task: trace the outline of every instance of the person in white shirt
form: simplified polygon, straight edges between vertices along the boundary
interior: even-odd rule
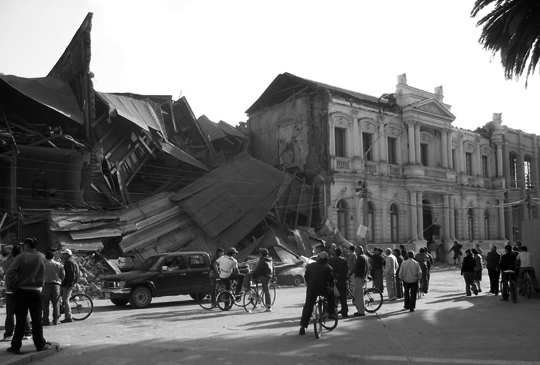
[[[220,257],[216,262],[219,274],[219,279],[225,279],[226,290],[230,290],[231,280],[236,280],[237,282],[235,293],[235,295],[240,295],[245,276],[239,272],[238,263],[234,257],[238,252],[234,247],[230,247],[224,256]]]
[[[399,266],[396,258],[393,254],[391,249],[387,247],[386,252],[387,256],[385,260],[385,264],[383,272],[386,282],[387,289],[389,300],[392,301],[397,299],[396,289],[396,285],[395,276]]]
[[[419,282],[422,277],[422,272],[419,264],[414,258],[414,251],[407,251],[408,259],[403,262],[400,268],[399,273],[399,278],[403,281],[404,287],[404,309],[408,309],[410,312],[414,312],[415,310],[416,299],[419,286]]]
[[[527,251],[527,246],[521,246],[521,252],[517,255],[516,262],[516,267],[519,261],[519,270],[517,283],[520,294],[523,289],[523,278],[526,272],[528,272],[532,282],[532,285],[538,294],[540,291],[539,286],[537,280],[535,276],[535,272],[532,263],[532,254]]]

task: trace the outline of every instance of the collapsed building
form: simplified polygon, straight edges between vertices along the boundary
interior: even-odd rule
[[[27,78],[0,74],[0,210],[1,214],[0,235],[3,244],[12,244],[24,237],[33,236],[39,240],[38,250],[68,248],[81,253],[100,252],[116,270],[139,262],[156,253],[186,250],[214,252],[217,247],[241,249],[242,261],[257,247],[271,247],[273,256],[283,262],[295,262],[300,255],[310,256],[314,245],[322,244],[313,227],[328,227],[325,215],[325,191],[292,172],[285,172],[249,156],[250,139],[244,122],[235,128],[223,121],[215,123],[203,115],[197,119],[185,97],[175,100],[166,95],[143,95],[128,93],[107,93],[94,90],[90,66],[92,13],[89,13],[63,54],[45,78]],[[346,242],[335,228],[328,231],[328,239]]]

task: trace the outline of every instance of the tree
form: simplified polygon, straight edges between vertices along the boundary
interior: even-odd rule
[[[501,62],[504,68],[504,72],[507,79],[519,78],[526,69],[526,86],[529,75],[533,74],[540,58],[540,0],[476,0],[470,17],[476,17],[481,10],[490,5],[494,4],[494,9],[477,22],[478,27],[483,26],[482,32],[479,41],[485,49],[491,51],[495,54],[500,51]]]

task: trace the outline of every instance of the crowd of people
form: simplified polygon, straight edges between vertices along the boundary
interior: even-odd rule
[[[5,272],[6,292],[6,312],[4,341],[11,341],[11,345],[6,351],[15,354],[19,354],[23,339],[32,339],[37,351],[48,350],[52,345],[44,339],[43,326],[53,325],[72,322],[71,311],[68,300],[79,276],[79,267],[70,250],[66,249],[61,252],[63,264],[56,259],[53,251],[47,251],[45,255],[37,250],[38,239],[31,237],[25,239],[23,245],[14,245],[10,257],[1,264]],[[60,297],[63,297],[65,319],[60,322]],[[50,321],[50,307],[52,303],[52,321]]]

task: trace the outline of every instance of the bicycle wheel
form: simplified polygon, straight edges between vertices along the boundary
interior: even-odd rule
[[[383,296],[381,292],[376,288],[369,288],[364,291],[364,301],[365,311],[370,313],[374,313],[375,312],[382,306],[383,302]]]
[[[73,294],[69,299],[69,303],[71,310],[72,315],[72,319],[78,321],[84,320],[90,316],[93,310],[93,301],[88,295],[84,294]]]
[[[509,287],[511,299],[513,303],[516,303],[517,301],[517,294],[516,285],[514,281],[512,279],[510,282],[510,289]]]
[[[313,324],[314,328],[315,336],[318,340],[322,335],[322,323],[321,321],[323,313],[322,308],[322,302],[318,299],[314,306],[313,311]]]
[[[529,278],[528,275],[524,277],[523,286],[523,294],[526,298],[530,298],[532,287],[532,283],[530,277]]]
[[[276,298],[276,290],[274,285],[270,283],[269,286],[269,292],[271,300],[271,306],[273,306]],[[264,292],[261,292],[262,300],[262,304],[266,307],[267,307]]]
[[[421,299],[422,298],[424,294],[423,289],[423,284],[421,279],[419,282],[419,284],[417,292],[417,299]]]
[[[231,309],[235,300],[235,299],[231,293],[227,291],[222,291],[224,292],[219,293],[216,300],[216,303],[219,309],[223,311],[227,311]]]
[[[204,309],[209,310],[213,309],[216,305],[216,299],[217,293],[215,287],[209,284],[201,286],[196,294],[196,298],[200,306]],[[212,294],[214,294],[214,300],[212,300]]]
[[[338,323],[338,319],[337,314],[332,315],[335,318],[330,318],[330,314],[328,310],[328,305],[325,299],[323,302],[323,314],[321,318],[321,326],[326,329],[330,331],[336,328]]]
[[[256,289],[253,288],[247,291],[246,291],[243,297],[243,301],[244,309],[249,313],[253,312],[253,311],[257,306],[259,302],[258,297],[259,299]]]

